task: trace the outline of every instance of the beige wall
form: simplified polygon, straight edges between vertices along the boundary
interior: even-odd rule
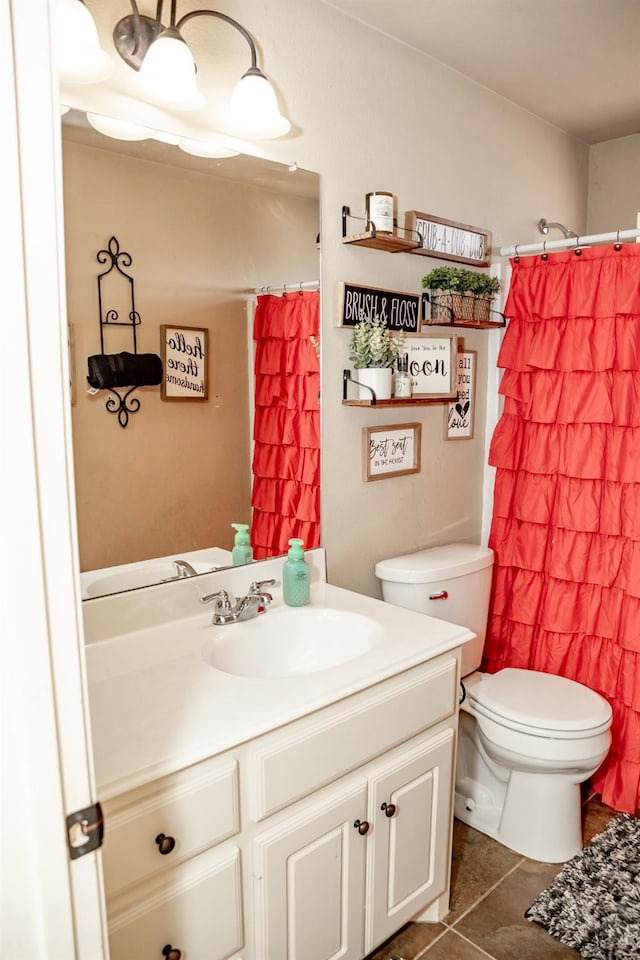
[[[316,240],[318,229],[318,202],[269,192],[67,141],[63,152],[68,316],[72,323],[76,402],[72,411],[81,570],[91,569],[215,545],[231,548],[233,533],[229,523],[250,521],[250,457],[247,340],[247,291],[263,283],[314,278],[319,270]],[[160,353],[160,325],[165,323],[201,327],[209,331],[209,400],[201,402],[162,402],[158,386],[136,390],[142,406],[123,430],[115,417],[104,410],[108,393],[87,394],[87,356],[100,352],[96,274],[108,268],[95,259],[113,235],[131,256],[137,308],[143,321],[137,329],[138,352]],[[131,328],[105,329],[105,352],[132,350]]]
[[[293,160],[321,174],[323,292],[322,373],[323,458],[322,467],[322,539],[327,550],[330,581],[365,593],[380,594],[373,567],[380,558],[453,539],[470,541],[480,537],[485,454],[482,404],[489,333],[475,332],[464,340],[479,353],[478,418],[474,440],[452,443],[443,441],[441,408],[408,407],[370,411],[341,406],[342,370],[348,363],[348,332],[335,327],[335,285],[344,280],[402,290],[420,290],[420,278],[438,261],[404,254],[395,255],[342,245],[340,215],[343,203],[363,213],[365,192],[382,188],[396,193],[400,214],[415,209],[491,229],[494,246],[540,239],[535,225],[541,216],[586,228],[588,149],[549,125],[433,60],[350,19],[316,0],[228,0],[223,7],[257,37],[263,69],[275,83],[294,130],[288,138],[261,146],[263,155],[286,162]],[[361,440],[363,426],[417,420],[423,424],[421,473],[367,484],[362,481]],[[92,7],[109,42],[109,8],[117,12],[119,6],[112,2]]]
[[[637,216],[640,211],[640,133],[594,145],[590,148],[589,171],[588,233],[608,232],[619,229],[632,229],[636,227]]]

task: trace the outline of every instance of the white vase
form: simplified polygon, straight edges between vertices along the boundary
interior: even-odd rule
[[[376,400],[390,399],[392,391],[392,368],[359,368],[354,371],[354,377],[359,383],[372,388],[375,392],[375,396]],[[372,396],[371,391],[362,386],[358,386],[358,400],[372,400]]]

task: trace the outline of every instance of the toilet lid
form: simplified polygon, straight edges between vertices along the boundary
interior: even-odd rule
[[[487,675],[469,691],[469,699],[479,711],[489,716],[494,715],[508,724],[555,731],[585,731],[608,725],[612,715],[611,706],[601,696],[583,685],[567,678],[541,672],[512,668],[504,668],[494,675]]]

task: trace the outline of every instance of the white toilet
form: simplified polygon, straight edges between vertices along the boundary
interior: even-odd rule
[[[599,694],[572,680],[536,671],[507,668],[490,675],[478,672],[484,646],[492,575],[493,553],[490,549],[470,544],[449,544],[378,562],[376,569],[385,601],[468,627],[478,636],[462,648],[462,673],[465,696],[461,706],[454,812],[459,819],[531,859],[554,863],[568,860],[582,848],[580,784],[594,773],[606,756],[610,746],[611,707]]]

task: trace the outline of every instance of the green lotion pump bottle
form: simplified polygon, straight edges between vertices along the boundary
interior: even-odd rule
[[[234,566],[244,564],[253,561],[253,552],[250,544],[249,529],[248,524],[231,523],[231,526],[237,531],[234,544],[232,551],[232,563]]]
[[[289,546],[288,557],[283,566],[283,596],[285,604],[294,607],[304,606],[310,602],[310,573],[308,565],[304,557],[303,543],[301,539],[293,538],[288,540]]]

